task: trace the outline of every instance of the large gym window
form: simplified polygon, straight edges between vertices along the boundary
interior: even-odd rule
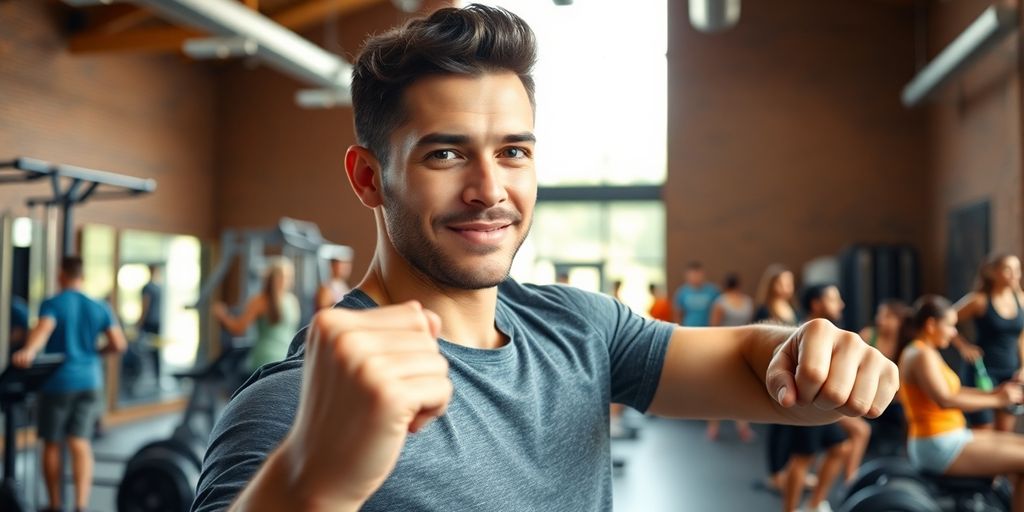
[[[517,257],[512,273],[517,280],[549,284],[559,279],[588,290],[612,293],[615,282],[622,282],[617,296],[636,311],[646,311],[649,303],[648,284],[665,284],[665,221],[660,189],[666,178],[667,44],[667,0],[646,0],[629,4],[580,0],[562,7],[549,0],[499,0],[485,3],[504,7],[526,19],[538,39],[539,53],[535,71],[537,111],[536,123],[539,196],[532,232]]]
[[[135,327],[142,311],[141,289],[150,279],[148,265],[157,265],[163,270],[160,345],[162,358],[172,369],[190,369],[196,361],[199,333],[199,320],[198,311],[191,307],[198,298],[200,282],[200,261],[201,245],[198,238],[184,235],[176,235],[124,229],[120,238],[121,266],[118,270],[118,313],[125,325]]]
[[[573,185],[661,185],[666,174],[667,48],[667,0],[646,0],[626,3],[620,2],[581,0],[566,6],[559,6],[550,0],[498,0],[483,3],[504,7],[524,18],[535,31],[539,48],[539,58],[535,70],[537,113],[536,121],[538,180],[541,187]]]

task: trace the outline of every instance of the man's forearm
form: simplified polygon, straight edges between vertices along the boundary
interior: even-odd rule
[[[767,325],[753,325],[744,327],[712,328],[693,328],[677,327],[670,342],[655,398],[651,406],[651,413],[669,417],[713,419],[739,419],[770,423],[822,423],[819,419],[810,421],[793,415],[792,411],[779,405],[769,393],[766,386],[767,369],[774,353],[794,332],[795,328]]]
[[[45,345],[49,337],[50,332],[44,329],[37,328],[30,333],[28,339],[25,344],[24,350],[29,350],[37,354]]]
[[[315,512],[357,512],[362,503],[354,503],[347,505],[340,505],[333,503],[328,506],[303,489],[297,471],[293,471],[283,445],[270,455],[264,464],[231,506],[230,512],[275,512],[283,510],[296,510]]]

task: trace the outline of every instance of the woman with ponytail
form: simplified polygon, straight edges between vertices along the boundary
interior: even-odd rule
[[[952,342],[966,361],[973,362],[980,357],[993,383],[997,385],[1010,380],[1021,380],[1021,355],[1024,351],[1024,308],[1024,294],[1021,290],[1021,262],[1016,256],[1009,254],[998,254],[991,257],[979,269],[976,289],[958,301],[954,307],[961,324],[973,320],[976,346],[959,337]],[[971,428],[994,428],[1009,432],[1015,430],[1016,417],[1003,411],[982,410],[966,415]],[[965,384],[975,386],[976,371],[970,369],[965,376]]]
[[[1002,409],[1024,401],[1020,384],[1010,381],[989,392],[962,386],[957,374],[944,362],[939,350],[948,347],[956,334],[957,315],[949,301],[939,296],[924,296],[916,303],[899,346],[898,356],[901,384],[899,396],[905,410],[909,429],[908,454],[912,464],[924,472],[954,476],[991,476],[1007,474],[1016,476],[1012,511],[1024,512],[1024,436],[998,431],[971,431],[967,427],[963,411],[973,411],[985,409]]]
[[[256,336],[249,355],[249,370],[252,371],[265,364],[278,361],[285,357],[290,343],[298,329],[300,318],[300,304],[292,292],[294,270],[291,262],[285,257],[276,257],[269,260],[261,293],[250,299],[240,316],[232,316],[223,303],[216,303],[213,308],[213,314],[225,329],[237,336],[244,335],[252,323],[256,321]]]

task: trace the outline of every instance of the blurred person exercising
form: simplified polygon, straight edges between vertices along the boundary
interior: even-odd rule
[[[946,348],[957,335],[957,313],[947,299],[936,296],[925,296],[918,300],[902,337],[898,358],[902,385],[899,391],[909,426],[907,451],[912,465],[928,473],[955,476],[992,476],[1008,474],[1013,482],[1012,511],[1024,512],[1024,436],[996,430],[968,430],[964,411],[1002,409],[1024,401],[1020,383],[1011,380],[1000,384],[994,391],[984,391],[963,385],[955,372],[947,365],[939,351]]]
[[[1008,254],[999,254],[991,257],[979,269],[976,289],[963,297],[954,305],[960,325],[973,320],[976,344],[971,344],[959,336],[954,339],[953,343],[965,360],[971,362],[980,357],[994,386],[1013,380],[1020,381],[1024,349],[1024,293],[1021,289],[1021,264],[1018,257]],[[983,409],[967,413],[967,419],[972,428],[993,428],[1006,432],[1014,431],[1017,417],[1002,410]],[[977,372],[969,368],[966,372],[964,386],[977,387]]]
[[[76,510],[83,510],[88,506],[94,463],[91,445],[93,430],[100,414],[102,380],[99,354],[122,353],[126,348],[126,341],[107,304],[91,299],[82,293],[83,267],[81,258],[67,256],[62,262],[58,279],[61,292],[40,304],[38,322],[29,334],[25,346],[12,356],[12,364],[28,368],[39,352],[64,355],[64,362],[42,387],[38,407],[38,436],[43,439],[42,466],[51,511],[62,510],[63,468],[61,462],[62,447],[66,443],[71,455]],[[106,345],[97,351],[96,339],[102,333],[107,339]]]

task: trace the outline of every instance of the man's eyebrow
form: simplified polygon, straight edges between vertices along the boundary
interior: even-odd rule
[[[464,145],[468,145],[471,141],[470,137],[465,135],[446,133],[430,133],[419,139],[416,143],[417,147],[432,145],[452,145],[457,146]],[[502,139],[502,143],[511,143],[536,142],[536,138],[534,134],[530,132],[524,132],[520,133],[506,135]]]
[[[529,132],[522,132],[522,133],[506,135],[502,140],[504,144],[506,143],[536,142],[536,138],[533,133]]]
[[[465,135],[438,133],[431,133],[424,136],[417,141],[416,146],[439,145],[465,145],[470,142],[470,138]]]

